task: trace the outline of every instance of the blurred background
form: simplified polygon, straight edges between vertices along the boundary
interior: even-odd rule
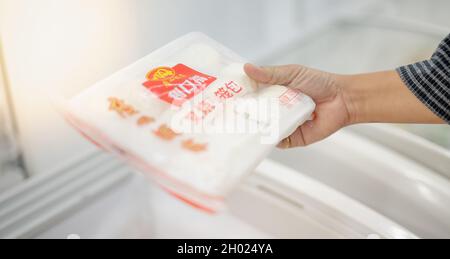
[[[95,199],[81,191],[83,186],[94,183],[98,185],[95,190],[102,190],[114,183],[120,183],[130,174],[117,169],[123,165],[106,165],[106,161],[115,160],[102,155],[68,126],[54,110],[47,97],[48,91],[74,92],[85,88],[176,38],[192,31],[204,32],[251,61],[261,64],[298,63],[337,73],[357,73],[390,69],[429,58],[439,43],[450,31],[450,2],[446,0],[279,0],[214,1],[208,0],[65,0],[0,0],[0,236],[36,236],[45,232],[43,227],[20,230],[16,227],[39,214],[48,227],[58,221],[40,214],[51,212],[56,201],[76,197],[73,205],[82,206],[82,201]],[[449,207],[448,178],[450,174],[450,129],[447,125],[437,126],[411,125],[366,125],[348,128],[341,134],[314,147],[286,153],[274,152],[270,158],[338,191],[425,237],[450,237]],[[422,185],[414,185],[397,193],[392,185],[419,180]],[[79,180],[84,175],[89,178],[69,190],[63,190],[61,186]],[[372,172],[361,173],[362,163],[373,163]],[[33,210],[29,205],[38,203],[32,197],[47,202]],[[43,237],[61,237],[56,230]],[[61,218],[66,210],[60,209],[53,216]],[[403,214],[399,213],[395,200],[402,204]],[[357,155],[367,151],[367,161]],[[405,212],[418,217],[405,218]],[[400,199],[411,195],[407,203]],[[31,222],[33,227],[43,225]],[[391,177],[395,172],[399,178]]]

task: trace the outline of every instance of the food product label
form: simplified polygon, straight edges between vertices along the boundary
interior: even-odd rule
[[[179,64],[173,67],[159,67],[152,70],[146,75],[147,81],[142,84],[160,99],[168,103],[180,106],[186,101],[190,99],[204,90],[217,79],[217,78],[199,72],[182,64]]]

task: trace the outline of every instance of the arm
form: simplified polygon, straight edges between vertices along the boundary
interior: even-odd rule
[[[430,60],[398,68],[397,71],[392,71],[355,75],[337,75],[297,65],[290,65],[274,67],[258,67],[247,63],[244,68],[248,76],[261,83],[272,85],[278,84],[299,89],[314,99],[317,105],[314,120],[308,122],[301,126],[287,139],[281,142],[279,146],[284,148],[308,145],[321,140],[327,137],[343,127],[357,123],[381,122],[394,123],[450,123],[450,34],[442,42]]]
[[[327,137],[343,127],[357,123],[381,122],[394,123],[450,123],[450,34],[442,42],[430,60],[398,68],[397,71],[392,71],[355,75],[337,75],[297,65],[290,65],[274,67],[258,67],[247,63],[244,68],[248,76],[260,83],[272,85],[278,84],[299,89],[314,99],[316,105],[315,118],[299,127],[289,138],[282,141],[278,147],[286,148],[309,145]]]
[[[357,110],[354,122],[386,122],[409,123],[440,123],[445,121],[450,124],[450,34],[440,44],[430,60],[428,60],[405,66],[399,68],[395,71],[355,76],[344,76],[339,79],[341,85],[349,95],[351,101]]]
[[[244,68],[248,76],[261,83],[272,85],[277,84],[299,89],[306,94],[313,98],[316,104],[315,118],[299,127],[291,136],[280,143],[278,147],[287,148],[309,145],[325,138],[342,128],[357,123],[381,122],[412,123],[443,123],[445,122],[427,108],[405,85],[396,71],[391,71],[358,75],[337,75],[297,65],[289,65],[273,67],[258,67],[247,63]]]
[[[383,72],[359,75],[347,76],[336,76],[337,83],[342,90],[349,108],[350,118],[350,124],[359,123],[379,122],[392,123],[425,123],[429,124],[442,123],[445,122],[429,109],[409,90],[396,71]]]

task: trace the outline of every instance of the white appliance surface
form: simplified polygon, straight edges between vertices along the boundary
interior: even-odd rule
[[[65,217],[58,223],[54,224],[34,237],[39,238],[312,238],[416,238],[415,235],[398,224],[379,214],[360,203],[296,171],[267,159],[256,169],[256,173],[229,198],[229,210],[224,213],[212,215],[193,208],[177,200],[157,187],[147,183],[142,177],[136,175],[86,206]]]
[[[101,237],[190,238],[352,238],[378,237],[383,238],[450,237],[450,181],[422,164],[347,129],[322,143],[308,148],[274,152],[269,160],[264,161],[255,172],[229,199],[229,211],[222,214],[210,215],[197,210],[179,201],[137,175],[82,208],[64,217],[61,222],[53,224],[36,238],[65,238],[72,234],[85,238]]]

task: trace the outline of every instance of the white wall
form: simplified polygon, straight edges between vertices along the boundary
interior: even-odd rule
[[[66,125],[49,104],[46,96],[45,89],[55,92],[74,92],[87,86],[130,63],[169,41],[189,31],[203,31],[247,57],[252,58],[271,44],[284,41],[293,33],[296,13],[293,9],[293,0],[282,1],[238,0],[219,1],[203,0],[172,0],[168,1],[147,0],[0,0],[0,30],[6,63],[12,89],[20,130],[21,143],[24,148],[26,163],[31,173],[36,174],[49,171],[66,163],[70,158],[82,154],[91,147]]]

